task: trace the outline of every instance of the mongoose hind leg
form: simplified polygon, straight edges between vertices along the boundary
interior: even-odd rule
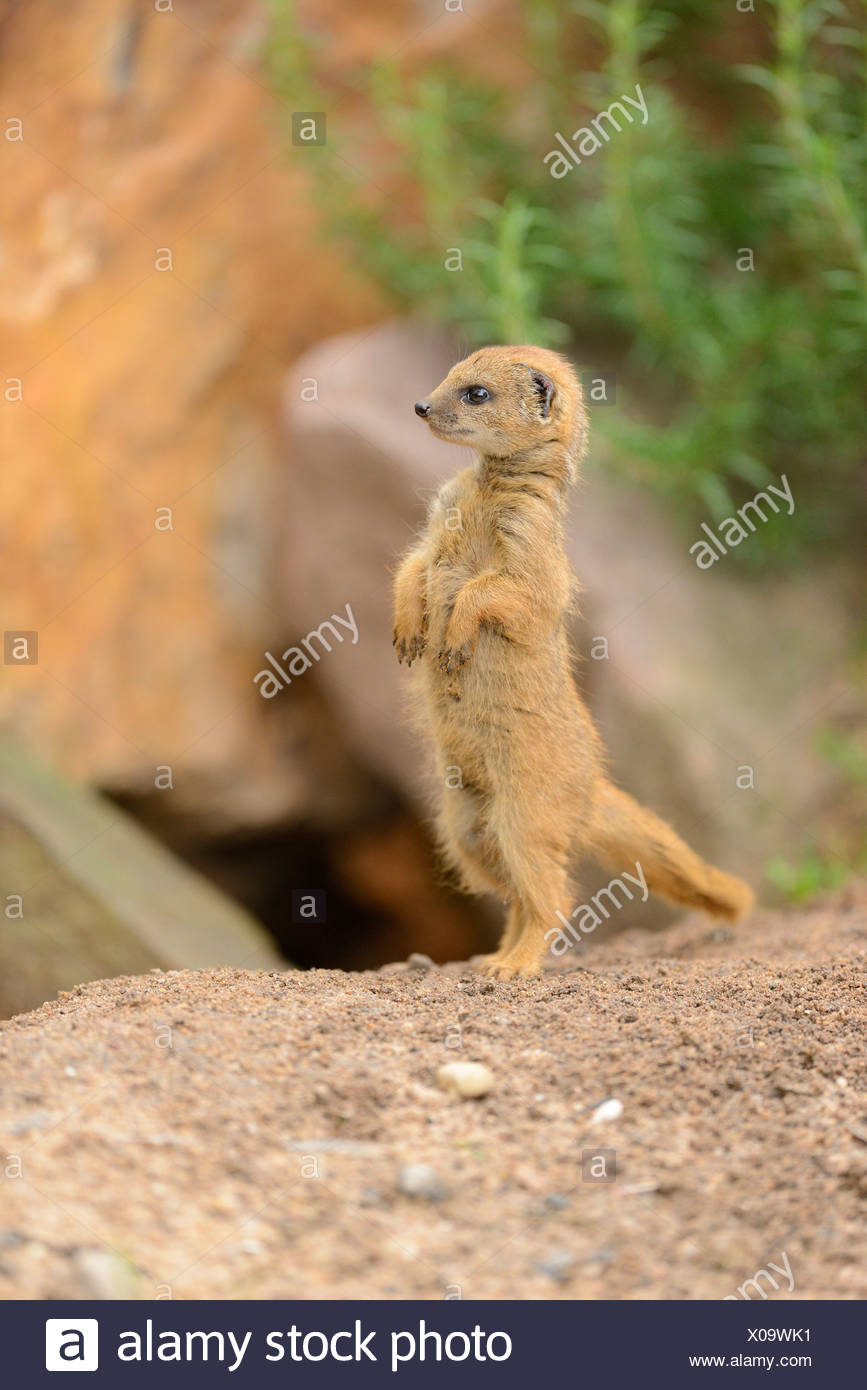
[[[517,941],[507,935],[494,957],[488,962],[487,973],[503,979],[538,974],[548,949],[547,935],[558,926],[558,911],[568,919],[575,893],[570,874],[572,850],[591,811],[591,803],[572,773],[563,774],[557,762],[540,763],[535,746],[525,748],[514,739],[507,752],[491,765],[493,789],[488,822],[507,875],[508,897],[516,909],[510,920],[521,922]],[[567,768],[578,762],[581,750],[573,750],[564,738]]]
[[[472,787],[449,790],[438,820],[439,838],[447,858],[466,890],[478,894],[490,893],[504,900],[512,899],[497,952],[473,958],[473,965],[487,973],[493,973],[500,968],[504,960],[518,945],[524,932],[525,918],[523,902],[514,895],[508,870],[485,815],[485,800]]]
[[[487,962],[486,973],[500,979],[537,975],[548,948],[546,935],[557,923],[557,911],[568,915],[573,895],[565,851],[558,852],[550,846],[530,842],[513,853],[505,855],[513,883],[514,894],[505,936],[499,950]],[[517,939],[507,928],[513,924],[517,926]]]
[[[438,838],[445,857],[467,891],[477,894],[492,893],[504,900],[508,895],[507,878],[495,846],[486,832],[480,794],[473,789],[462,787],[450,789],[447,793],[437,821]]]
[[[472,962],[475,967],[489,974],[494,973],[502,961],[517,944],[523,933],[524,924],[523,907],[520,901],[516,899],[509,906],[499,946],[495,952],[474,957]]]

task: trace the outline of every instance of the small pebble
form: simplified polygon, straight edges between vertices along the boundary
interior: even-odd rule
[[[574,1256],[568,1251],[554,1251],[542,1261],[536,1263],[536,1269],[554,1282],[561,1283],[566,1281],[575,1263]]]
[[[559,1193],[549,1193],[544,1198],[544,1205],[549,1208],[555,1210],[562,1210],[566,1208],[570,1205],[570,1199],[568,1195]]]
[[[396,1184],[399,1191],[407,1196],[437,1202],[445,1200],[449,1195],[449,1190],[435,1169],[427,1165],[415,1163],[402,1165],[397,1174]]]
[[[434,961],[428,956],[422,953],[415,952],[410,954],[407,960],[407,965],[413,968],[427,971],[436,968]]]
[[[124,1257],[115,1252],[100,1248],[86,1247],[74,1251],[71,1255],[72,1266],[78,1276],[79,1284],[85,1297],[101,1300],[133,1300],[140,1296],[138,1269]]]
[[[592,1113],[589,1123],[594,1125],[618,1119],[623,1114],[623,1105],[617,1098],[609,1098],[596,1107]]]
[[[594,1269],[598,1273],[611,1263],[614,1257],[614,1252],[610,1247],[606,1246],[598,1249],[590,1254],[584,1262],[588,1269]]]
[[[479,1063],[456,1061],[442,1065],[437,1072],[437,1083],[443,1089],[458,1095],[463,1099],[478,1098],[487,1094],[494,1086],[494,1076],[487,1066]]]

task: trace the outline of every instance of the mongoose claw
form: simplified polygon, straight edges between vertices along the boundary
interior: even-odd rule
[[[472,645],[469,641],[458,647],[447,647],[440,651],[438,658],[440,669],[448,674],[466,664],[470,659],[472,652]]]
[[[393,642],[399,662],[405,661],[411,666],[413,661],[421,656],[426,646],[426,637],[422,634],[416,634],[407,639],[401,636],[395,631]]]

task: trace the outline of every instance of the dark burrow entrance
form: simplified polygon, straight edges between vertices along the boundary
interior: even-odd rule
[[[263,831],[217,835],[198,830],[187,818],[181,823],[165,817],[162,798],[116,795],[112,798],[173,852],[243,906],[266,928],[288,960],[301,967],[359,969],[375,967],[419,951],[439,962],[464,958],[491,948],[496,934],[496,912],[489,906],[463,896],[443,882],[428,831],[411,810],[393,800],[376,816],[334,831],[288,824]]]

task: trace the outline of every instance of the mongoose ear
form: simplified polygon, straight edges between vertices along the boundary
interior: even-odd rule
[[[553,381],[546,375],[537,369],[531,367],[527,364],[521,363],[529,372],[535,389],[538,395],[540,407],[540,414],[543,419],[547,419],[550,412],[550,405],[554,394],[555,388]]]

